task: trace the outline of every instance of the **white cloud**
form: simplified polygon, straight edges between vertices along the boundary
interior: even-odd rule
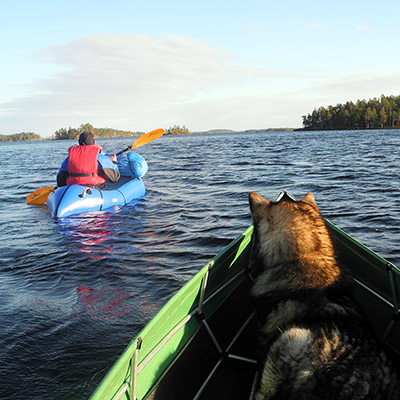
[[[178,104],[185,103],[210,92],[222,91],[233,86],[241,86],[259,73],[256,69],[238,65],[231,55],[210,46],[203,42],[179,36],[167,36],[160,41],[143,35],[101,34],[75,38],[70,44],[49,48],[36,54],[35,61],[51,63],[64,67],[64,72],[33,83],[38,94],[3,105],[2,109],[8,109],[8,118],[18,114],[25,120],[45,118],[54,125],[47,135],[64,126],[77,125],[85,121],[124,129],[150,129],[149,123],[157,124],[157,119],[174,111]]]
[[[369,31],[373,29],[369,26],[366,26],[358,25],[357,28],[358,31]]]
[[[65,65],[72,65],[73,69],[55,78],[40,83],[51,92],[64,95],[71,99],[73,103],[79,101],[90,109],[96,109],[103,104],[114,102],[123,108],[130,103],[141,106],[168,101],[183,101],[191,93],[205,90],[211,86],[225,84],[235,78],[236,74],[241,73],[240,68],[228,67],[223,63],[229,62],[229,55],[200,42],[176,36],[169,36],[166,41],[156,40],[146,36],[116,35],[96,35],[85,38],[78,38],[71,45],[54,48],[42,52],[41,57]],[[92,94],[96,95],[91,106],[88,99]],[[75,96],[76,92],[83,96],[79,99]]]
[[[325,29],[329,28],[329,25],[316,23],[306,23],[306,27],[309,29]]]

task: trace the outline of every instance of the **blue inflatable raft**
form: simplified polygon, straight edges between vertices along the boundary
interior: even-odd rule
[[[48,208],[54,217],[65,217],[70,215],[92,211],[103,211],[119,208],[125,205],[134,199],[144,196],[145,192],[145,187],[141,177],[147,173],[148,167],[146,160],[138,154],[133,152],[118,154],[117,162],[121,177],[117,182],[113,183],[107,182],[104,189],[97,189],[83,185],[70,185],[59,188],[50,194],[47,200]]]
[[[144,196],[145,192],[145,187],[141,178],[136,178],[122,177],[118,182],[111,184],[107,184],[106,188],[100,190],[82,185],[68,185],[57,189],[48,196],[47,205],[53,216],[58,217],[64,217],[83,212],[109,210],[119,208],[125,205],[134,199]]]

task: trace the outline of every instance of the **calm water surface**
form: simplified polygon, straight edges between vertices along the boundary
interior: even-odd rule
[[[212,135],[166,136],[136,150],[148,160],[149,170],[144,179],[147,190],[146,196],[112,214],[98,213],[61,220],[52,219],[46,207],[27,206],[24,199],[31,192],[41,187],[54,185],[57,171],[73,141],[54,141],[0,144],[0,166],[3,179],[0,191],[0,240],[2,247],[0,258],[0,398],[27,399],[87,399],[105,374],[129,342],[155,314],[170,296],[211,258],[247,228],[251,221],[247,200],[248,192],[255,191],[273,200],[283,188],[298,198],[310,191],[314,194],[322,213],[338,226],[395,264],[400,265],[400,131],[286,133],[280,132]],[[106,152],[115,152],[133,143],[135,137],[98,140]]]

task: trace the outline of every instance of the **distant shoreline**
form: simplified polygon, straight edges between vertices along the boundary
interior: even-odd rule
[[[295,131],[295,128],[267,128],[265,129],[255,129],[241,130],[219,129],[215,129],[204,131],[200,131],[185,133],[172,133],[166,132],[165,135],[167,136],[172,135],[176,136],[177,135],[205,134],[209,134],[242,133],[240,132],[249,133],[277,132],[283,131],[290,132]],[[9,135],[0,135],[0,143],[25,142],[37,141],[56,140],[74,140],[70,138],[60,139],[54,137],[42,138],[38,135],[36,135],[35,139],[24,139],[18,140],[18,134],[11,134]],[[118,137],[139,137],[141,134],[133,134],[135,135],[117,136],[96,136],[96,139],[100,139]]]
[[[322,132],[327,131],[327,132],[334,131],[354,131],[383,130],[399,130],[400,128],[400,127],[382,127],[380,128],[374,127],[370,128],[347,128],[349,129],[341,128],[327,128],[323,129],[309,128],[297,128],[292,130],[295,131],[310,131],[308,132],[314,131],[318,131]]]
[[[241,130],[219,129],[215,129],[204,131],[198,131],[187,133],[165,133],[165,136],[179,136],[195,134],[218,134],[243,133],[286,132],[309,132],[318,131],[322,132],[339,131],[345,131],[390,130],[399,130],[400,128],[397,127],[393,128],[369,128],[337,129],[321,129],[299,128],[277,128],[255,129]],[[12,140],[11,137],[16,135],[0,135],[1,143],[28,142],[36,141],[59,140],[73,140],[71,139],[56,139],[52,137],[27,140]],[[115,137],[137,137],[141,135],[136,134],[135,135],[119,136],[105,136],[97,137],[97,139],[107,139]],[[10,136],[10,140],[4,140],[6,136]]]
[[[240,130],[220,129],[215,129],[204,131],[200,131],[192,132],[190,133],[197,134],[203,134],[210,133],[214,134],[225,133],[238,133],[242,132],[247,133],[258,133],[267,132],[288,131],[293,131],[296,129],[294,128],[266,128],[264,129],[254,129]]]

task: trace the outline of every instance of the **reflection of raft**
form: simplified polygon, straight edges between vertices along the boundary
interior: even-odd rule
[[[252,226],[215,257],[175,294],[126,349],[92,395],[91,400],[117,399],[160,400],[197,399],[249,399],[256,373],[256,359],[254,351],[255,335],[255,314],[248,293],[253,281],[248,269],[253,228]],[[340,261],[349,267],[355,281],[354,300],[362,309],[371,323],[378,338],[389,347],[394,354],[400,354],[400,319],[395,317],[399,316],[400,282],[400,270],[333,225],[328,223]]]
[[[81,185],[70,185],[59,188],[49,195],[47,202],[48,207],[54,217],[64,217],[75,214],[91,211],[101,211],[116,207],[122,207],[132,200],[141,197],[145,194],[145,187],[143,181],[139,178],[132,178],[122,177],[119,181],[113,184],[107,184],[105,188],[100,190]]]

